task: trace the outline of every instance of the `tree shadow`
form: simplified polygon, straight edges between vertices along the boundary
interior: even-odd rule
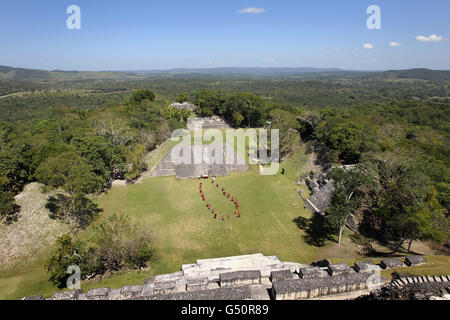
[[[300,230],[305,231],[306,234],[303,236],[307,244],[315,246],[320,247],[324,246],[327,240],[335,240],[331,237],[331,233],[326,226],[324,217],[315,213],[311,218],[299,217],[292,220],[297,226]]]
[[[395,241],[395,235],[389,234],[389,231],[384,228],[382,223],[376,215],[372,214],[368,211],[363,212],[363,218],[360,223],[358,229],[359,237],[364,239],[364,243],[360,243],[360,239],[355,239],[354,243],[362,245],[369,241],[374,242],[391,250],[391,252],[378,252],[374,250],[370,256],[387,257],[402,257],[405,253],[412,254],[417,254],[413,251],[409,251],[404,247],[405,243],[400,245],[399,241]]]

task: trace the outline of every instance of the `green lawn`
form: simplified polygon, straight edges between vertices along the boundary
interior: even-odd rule
[[[285,176],[260,176],[258,166],[252,166],[248,173],[235,173],[227,177],[219,177],[217,181],[220,185],[218,189],[208,180],[204,180],[206,197],[220,215],[229,215],[230,219],[223,222],[219,218],[215,220],[200,197],[197,179],[177,181],[174,177],[148,179],[141,184],[114,188],[97,200],[104,212],[100,221],[113,213],[126,214],[139,223],[140,227],[150,230],[154,236],[154,245],[157,252],[158,259],[153,266],[154,273],[164,273],[178,271],[182,263],[192,263],[197,259],[219,257],[260,252],[269,255],[277,255],[282,259],[288,261],[309,261],[315,257],[317,248],[306,245],[303,240],[302,233],[292,220],[299,216],[309,216],[295,190],[295,185]],[[241,218],[234,217],[234,209],[230,200],[225,199],[220,190],[223,185],[232,195],[237,197],[240,205]],[[83,234],[89,234],[88,230]]]

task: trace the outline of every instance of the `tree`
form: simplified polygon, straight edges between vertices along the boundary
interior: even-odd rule
[[[97,215],[100,211],[97,206],[85,195],[91,193],[98,191],[101,185],[101,179],[95,174],[91,165],[89,164],[75,152],[66,152],[58,156],[49,158],[36,169],[36,178],[41,182],[49,186],[56,188],[63,188],[65,192],[58,192],[55,196],[51,196],[46,205],[50,212],[50,217],[54,219],[62,219],[71,225],[74,231],[80,228],[85,228]]]
[[[72,142],[80,156],[88,161],[88,163],[92,166],[94,171],[98,176],[102,177],[105,182],[110,179],[111,172],[113,168],[117,165],[123,164],[123,159],[114,158],[120,162],[118,163],[113,163],[112,161],[114,153],[114,149],[112,145],[108,140],[103,137],[99,136],[93,136],[89,135],[87,136],[75,137]]]
[[[363,124],[352,121],[340,119],[334,119],[331,121],[322,123],[316,130],[316,134],[319,140],[331,149],[337,151],[338,157],[343,163],[350,164],[358,163],[363,153],[367,150],[367,146],[371,140],[371,135],[369,131],[370,129],[364,127]]]
[[[59,288],[63,288],[66,287],[67,280],[70,275],[67,272],[68,267],[74,265],[79,267],[82,275],[86,274],[88,271],[87,264],[88,260],[87,253],[84,243],[78,240],[73,240],[71,236],[67,234],[58,238],[56,242],[57,249],[55,253],[48,261],[46,265],[47,272],[50,274],[50,281]]]
[[[314,138],[315,136],[315,132],[320,123],[323,121],[323,114],[317,112],[311,111],[308,112],[296,118],[299,123],[299,130],[302,138],[306,141]]]
[[[90,241],[95,245],[90,250],[91,257],[98,273],[103,273],[107,271],[118,271],[124,268],[140,269],[146,267],[153,256],[153,250],[150,245],[151,239],[149,234],[138,230],[136,225],[131,223],[127,216],[119,216],[115,214],[94,229],[94,233]]]
[[[437,192],[431,185],[430,179],[413,163],[404,160],[395,156],[389,156],[384,159],[373,159],[373,168],[376,168],[378,182],[380,186],[380,191],[377,196],[374,211],[379,220],[380,228],[383,232],[383,238],[387,241],[395,243],[394,250],[398,251],[405,242],[409,242],[408,249],[409,251],[414,240],[432,240],[438,242],[442,242],[446,240],[448,236],[449,225],[448,218],[445,217],[443,209],[437,199]]]
[[[338,233],[338,243],[341,243],[342,234],[349,217],[360,205],[362,200],[367,196],[371,189],[375,187],[375,181],[370,175],[358,169],[348,171],[338,168],[331,171],[328,175],[328,177],[333,179],[336,186],[336,188],[332,196],[330,207],[326,212],[326,220],[330,227]]]
[[[6,224],[9,224],[17,220],[17,212],[19,211],[20,207],[15,203],[14,198],[14,193],[1,190],[0,191],[0,221],[2,221]]]
[[[338,242],[340,245],[343,231],[350,215],[355,208],[354,206],[354,202],[351,202],[347,195],[345,188],[340,185],[333,193],[330,205],[326,212],[325,220],[329,229],[333,231],[338,233]]]
[[[104,137],[111,142],[112,146],[125,145],[129,144],[132,141],[133,137],[130,133],[130,129],[127,125],[124,120],[120,119],[115,119],[113,120],[99,120],[96,124],[96,133],[99,135]]]
[[[194,95],[194,102],[197,107],[196,112],[199,116],[203,116],[208,117],[214,115],[214,114],[222,116],[222,110],[223,106],[226,96],[223,92],[213,92],[209,90],[204,90]]]
[[[134,92],[130,100],[132,103],[137,104],[138,104],[145,100],[148,100],[153,102],[155,99],[155,94],[149,90],[145,89],[139,89]]]
[[[100,189],[101,183],[99,178],[94,172],[93,167],[89,164],[75,152],[66,152],[54,157],[49,158],[37,168],[35,176],[38,181],[54,188],[62,188],[70,194],[85,194],[92,193]]]
[[[78,194],[65,195],[61,193],[59,193],[54,196],[50,196],[45,207],[50,210],[49,218],[63,220],[71,226],[73,232],[86,228],[98,215],[101,211],[98,206],[84,195]]]
[[[280,152],[281,156],[285,157],[291,154],[297,150],[301,143],[299,132],[297,130],[298,124],[293,114],[287,111],[279,109],[273,109],[269,114],[269,116],[272,121],[272,128],[280,130],[279,134],[280,138]]]
[[[177,96],[175,100],[177,102],[181,103],[188,102],[189,99],[188,98],[186,94],[181,94]]]

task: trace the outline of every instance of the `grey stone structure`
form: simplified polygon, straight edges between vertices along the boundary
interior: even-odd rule
[[[175,108],[179,110],[186,109],[190,110],[194,112],[195,110],[195,106],[192,104],[188,102],[178,103],[180,102],[175,102],[171,104],[170,103],[170,108],[171,107]]]
[[[238,271],[227,273],[221,273],[219,276],[220,286],[222,287],[235,286],[239,286],[255,284],[261,284],[261,272],[258,270],[248,270],[246,271]]]
[[[221,129],[230,128],[230,127],[224,120],[219,117],[215,116],[211,117],[197,118],[192,118],[187,120],[187,126],[190,131],[198,130],[203,129],[203,130],[208,129]]]
[[[85,296],[86,299],[93,300],[106,300],[110,292],[110,288],[98,288],[94,289],[88,290]]]
[[[318,213],[323,215],[325,211],[328,207],[331,201],[332,194],[335,190],[334,181],[333,179],[327,179],[323,173],[319,178],[320,179],[315,180],[305,179],[305,182],[311,191],[311,195],[309,199],[308,199],[312,206],[310,205],[314,213]]]
[[[154,276],[145,280],[142,284],[125,286],[119,289],[99,288],[90,290],[85,293],[80,290],[74,290],[55,293],[49,300],[243,300],[298,299],[332,298],[337,297],[341,299],[367,294],[372,289],[385,285],[386,280],[375,277],[375,283],[371,271],[375,270],[374,264],[369,261],[354,264],[360,269],[358,274],[345,264],[330,264],[328,260],[308,265],[292,262],[282,262],[275,256],[266,256],[260,254],[255,254],[220,258],[197,260],[196,263],[183,265],[182,270],[174,273]],[[396,286],[410,284],[419,284],[427,282],[446,283],[450,280],[450,276],[433,276],[429,277],[408,275],[398,276],[389,285]],[[43,300],[42,296],[25,297],[21,300]],[[413,258],[414,262],[419,263],[418,258]],[[325,267],[314,266],[319,264]]]
[[[282,280],[294,279],[295,277],[298,278],[298,274],[296,277],[294,273],[289,270],[279,270],[277,271],[272,271],[271,274],[270,278],[272,282]]]
[[[353,268],[354,268],[355,271],[359,273],[374,273],[372,272],[381,270],[381,267],[378,265],[369,260],[368,261],[358,262],[355,263]]]
[[[342,264],[334,264],[329,266],[327,270],[329,274],[333,276],[338,275],[345,275],[350,274],[356,272],[346,264],[344,263],[340,263]]]
[[[323,296],[350,292],[355,291],[363,290],[368,288],[368,282],[369,274],[353,274],[344,276],[344,275],[320,278],[310,278],[287,280],[277,281],[273,283],[272,292],[273,297],[277,300],[291,300],[313,298]]]
[[[248,300],[252,299],[252,293],[249,286],[243,286],[239,287],[227,287],[202,291],[188,292],[182,292],[170,294],[157,295],[145,296],[133,299],[136,300]]]
[[[227,176],[230,172],[241,171],[247,171],[250,167],[241,156],[235,152],[233,146],[226,144],[213,143],[206,145],[202,145],[198,147],[189,147],[177,146],[172,149],[155,168],[152,173],[152,177],[174,176],[178,179],[187,179],[198,178],[201,176]],[[189,163],[177,163],[177,158],[180,159],[183,157],[185,152],[190,152]],[[221,155],[215,153],[221,151]],[[195,160],[200,158],[200,162]]]
[[[195,278],[187,279],[186,290],[189,291],[195,291],[206,290],[208,287],[209,282],[207,277],[203,277],[199,278]]]
[[[400,267],[404,267],[405,265],[397,258],[387,258],[382,260],[381,259],[380,266],[384,269],[395,268]]]
[[[325,268],[323,269],[319,267],[309,267],[305,268],[301,268],[299,274],[300,278],[315,278],[328,277],[329,275]]]
[[[407,266],[413,266],[420,265],[426,263],[426,259],[424,257],[420,256],[406,256],[404,262]]]

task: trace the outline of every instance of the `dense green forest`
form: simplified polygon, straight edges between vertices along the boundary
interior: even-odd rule
[[[0,212],[3,222],[13,224],[19,209],[13,198],[29,182],[38,181],[58,191],[47,203],[53,218],[66,220],[75,230],[86,227],[100,211],[88,196],[108,188],[113,179],[136,179],[145,169],[144,156],[169,137],[172,130],[184,127],[190,114],[168,108],[170,102],[188,100],[196,105],[196,114],[202,116],[220,115],[233,127],[261,127],[270,122],[274,128],[280,129],[282,158],[287,158],[303,143],[314,141],[320,144],[325,164],[359,164],[364,174],[352,176],[334,173],[341,186],[334,194],[328,222],[331,232],[338,232],[347,213],[361,211],[367,221],[371,234],[400,246],[406,241],[429,239],[444,243],[447,239],[450,190],[450,161],[449,138],[450,110],[448,73],[413,70],[409,72],[363,73],[346,73],[263,76],[187,74],[146,75],[141,78],[111,79],[56,80],[47,78],[30,80],[0,80]]]

